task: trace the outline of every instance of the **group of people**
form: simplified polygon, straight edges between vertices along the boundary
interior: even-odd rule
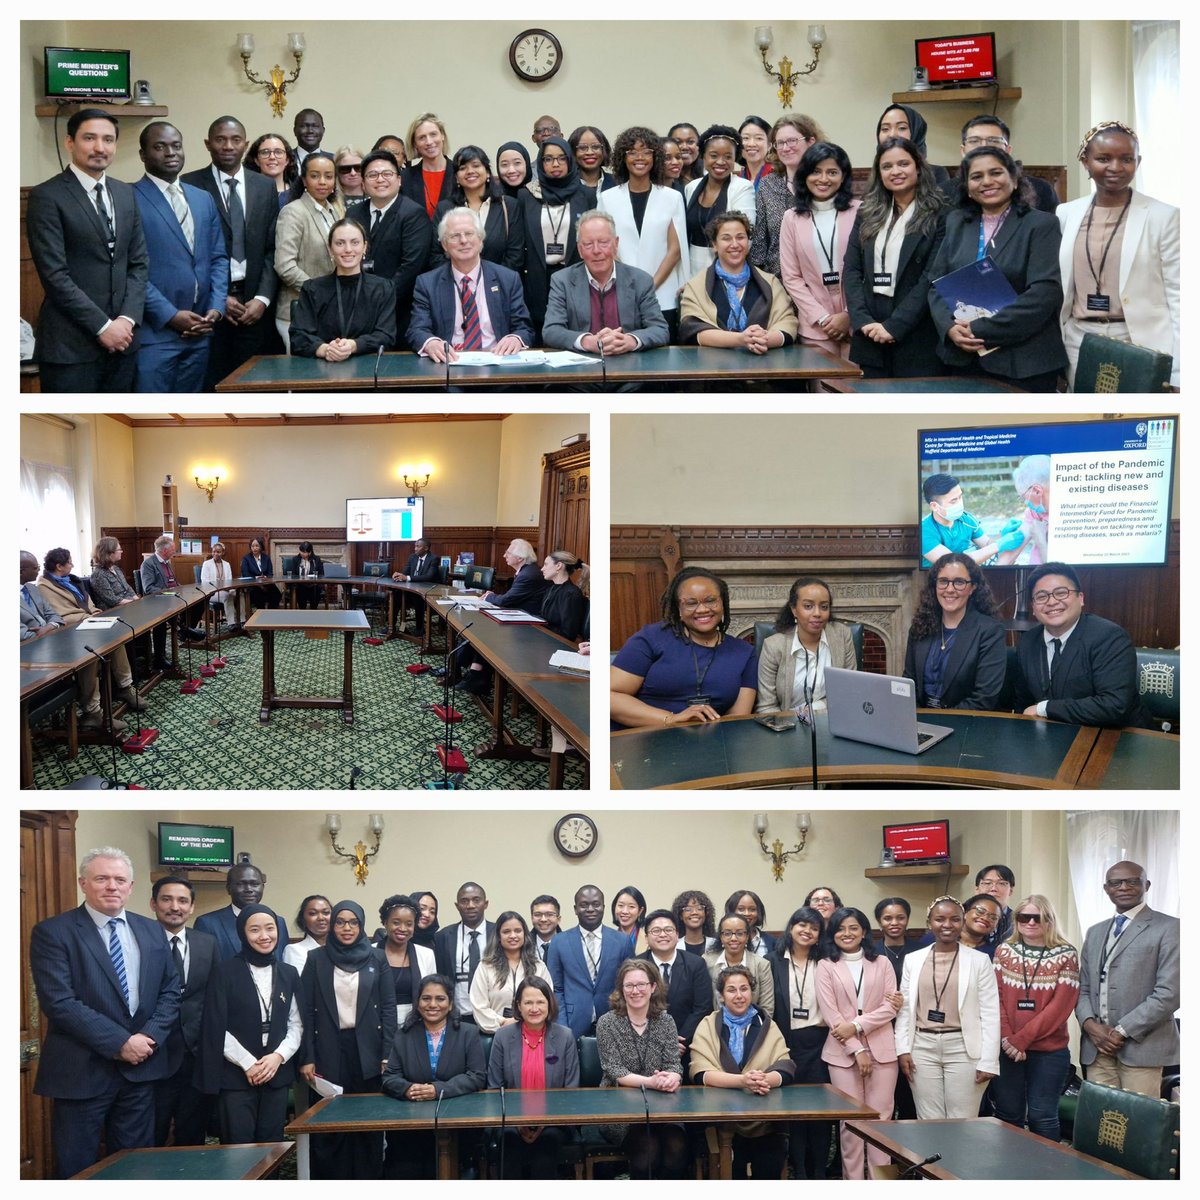
[[[925,573],[906,647],[904,675],[914,682],[918,707],[1017,712],[1076,724],[1118,728],[1148,723],[1139,697],[1135,649],[1128,634],[1116,623],[1084,610],[1085,597],[1076,570],[1066,563],[1044,562],[1030,571],[1025,585],[1029,607],[1039,626],[1020,636],[1015,671],[1009,667],[1005,630],[997,618],[998,606],[976,557],[944,548]],[[727,582],[704,567],[685,567],[674,576],[660,600],[661,619],[637,630],[615,655],[611,669],[610,713],[614,729],[656,727],[759,713],[796,712],[805,720],[826,709],[825,668],[860,669],[849,626],[833,616],[833,587],[813,575],[796,578],[762,648],[729,633],[733,619]]]
[[[665,138],[646,126],[627,127],[612,141],[593,124],[565,136],[552,116],[534,123],[535,156],[513,140],[491,155],[477,144],[452,149],[445,125],[434,112],[415,117],[405,137],[384,134],[366,155],[349,145],[329,153],[321,114],[303,109],[294,120],[295,147],[275,132],[248,142],[244,125],[231,115],[215,119],[203,140],[212,165],[185,174],[183,134],[167,121],[152,121],[139,134],[145,176],[133,187],[106,176],[117,145],[118,120],[98,109],[79,109],[67,122],[67,170],[30,191],[27,219],[29,245],[46,293],[36,344],[44,391],[193,391],[211,387],[253,355],[283,351],[333,361],[398,347],[443,363],[475,350],[505,356],[536,345],[610,356],[680,342],[762,353],[799,342],[850,359],[873,377],[989,374],[1025,390],[1048,391],[1073,374],[1082,336],[1089,331],[1171,353],[1179,380],[1179,210],[1137,193],[1132,185],[1140,160],[1137,134],[1121,122],[1105,121],[1084,134],[1078,156],[1095,184],[1094,194],[1059,206],[1051,186],[1023,175],[1003,120],[984,114],[965,123],[957,179],[926,162],[924,118],[910,106],[892,105],[876,123],[877,148],[862,198],[856,197],[850,160],[809,115],[749,116],[738,126],[676,124]],[[995,312],[960,311],[932,283],[986,258],[1004,276],[1016,297]]]
[[[135,881],[125,852],[104,846],[83,856],[78,877],[84,904],[36,925],[29,945],[33,975],[49,1026],[36,1083],[36,1093],[54,1098],[53,1135],[60,1176],[69,1177],[95,1161],[102,1132],[109,1152],[146,1145],[201,1145],[214,1118],[223,1143],[279,1141],[286,1121],[289,1085],[304,1108],[304,1082],[384,1094],[404,1103],[438,1102],[484,1088],[536,1089],[580,1086],[579,1038],[594,1037],[603,1085],[675,1092],[683,1082],[761,1095],[793,1083],[829,1083],[880,1113],[932,1119],[975,1116],[985,1093],[1000,1118],[1057,1141],[1057,1104],[1069,1074],[1068,1020],[1076,1014],[1087,1075],[1108,1085],[1158,1095],[1162,1070],[1178,1057],[1179,923],[1145,904],[1150,882],[1140,864],[1124,861],[1110,867],[1103,882],[1114,916],[1088,930],[1082,956],[1061,937],[1050,901],[1036,893],[1009,905],[1016,877],[1003,863],[982,868],[967,902],[941,895],[928,906],[925,936],[911,937],[909,900],[886,896],[874,907],[875,923],[825,884],[810,889],[776,938],[767,933],[765,903],[752,889],[730,894],[720,915],[704,891],[690,888],[655,910],[636,886],[622,886],[607,910],[601,889],[585,884],[574,895],[576,926],[563,930],[559,901],[546,893],[489,921],[486,890],[470,880],[455,893],[458,922],[441,925],[437,896],[420,888],[386,897],[374,923],[359,902],[309,894],[300,904],[291,943],[285,921],[263,902],[267,876],[259,866],[241,862],[227,873],[228,906],[191,921],[196,889],[182,876],[156,879],[149,897],[153,921],[126,910]],[[414,1178],[434,1173],[433,1135],[396,1130],[315,1137],[312,1172],[320,1178]],[[779,1178],[789,1162],[796,1178],[825,1178],[832,1132],[828,1122],[739,1123],[733,1144],[736,1169],[757,1179]],[[683,1125],[601,1126],[602,1136],[628,1158],[633,1175],[681,1176],[694,1149]],[[553,1179],[567,1128],[508,1128],[505,1166],[515,1175]],[[858,1180],[878,1153],[844,1130],[840,1142],[843,1177]]]

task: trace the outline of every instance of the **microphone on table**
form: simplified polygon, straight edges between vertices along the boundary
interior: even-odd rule
[[[506,1089],[502,1083],[499,1088],[499,1094],[501,1109],[500,1142],[500,1158],[499,1177],[502,1181],[505,1177],[505,1149],[506,1141],[505,1137],[506,1119]]]
[[[438,1172],[439,1158],[437,1137],[438,1131],[438,1123],[440,1110],[445,1093],[444,1089],[438,1096],[434,1112],[433,1124],[434,1140],[434,1176],[436,1179]]]
[[[606,391],[607,385],[606,360],[602,339],[597,334],[596,339],[598,350],[600,355],[602,372],[602,391]]]
[[[651,1144],[650,1113],[647,1090],[644,1084],[639,1084],[645,1108],[646,1132],[646,1140],[648,1149]],[[647,1153],[647,1180],[653,1180],[652,1167],[652,1153]]]
[[[452,349],[448,341],[443,340],[442,344],[445,356],[445,391],[450,392],[450,355]]]
[[[923,1167],[940,1161],[943,1156],[939,1153],[935,1153],[912,1165],[904,1170],[899,1177],[900,1179],[911,1178],[916,1178],[916,1174]]]
[[[378,350],[375,362],[373,376],[373,388],[377,391],[379,387],[379,375],[382,356],[384,352],[384,346],[381,344]]]
[[[111,787],[117,790],[127,789],[128,785],[120,783],[118,773],[118,759],[116,745],[116,737],[113,725],[111,688],[111,683],[109,689],[108,726],[109,741],[111,745],[113,762],[113,775]],[[92,647],[85,644],[83,648],[94,656],[98,661],[100,670],[108,670],[108,663],[100,653]]]

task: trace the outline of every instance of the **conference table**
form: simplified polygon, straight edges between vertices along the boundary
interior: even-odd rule
[[[804,1084],[774,1089],[765,1097],[734,1089],[682,1086],[674,1093],[608,1087],[534,1090],[481,1091],[442,1100],[440,1104],[397,1100],[379,1093],[343,1095],[318,1102],[284,1129],[296,1138],[299,1179],[309,1179],[310,1137],[324,1134],[391,1131],[435,1131],[438,1179],[457,1178],[459,1131],[529,1125],[575,1126],[648,1122],[652,1124],[699,1122],[716,1125],[720,1152],[720,1178],[731,1179],[733,1124],[750,1121],[826,1121],[868,1118],[877,1114],[828,1084]]]
[[[1077,784],[1081,788],[1113,789],[1178,788],[1180,780],[1180,735],[1137,728],[1102,729]]]
[[[215,386],[217,392],[257,392],[367,390],[433,390],[524,387],[566,388],[582,386],[618,389],[628,384],[672,384],[718,380],[725,385],[747,382],[786,383],[860,377],[859,367],[811,346],[795,345],[756,355],[741,351],[708,347],[664,347],[571,366],[554,367],[540,364],[476,367],[437,364],[410,352],[386,352],[376,364],[376,356],[357,356],[337,364],[314,358],[282,356],[254,356]]]
[[[296,1147],[288,1142],[258,1143],[139,1149],[118,1151],[71,1178],[120,1181],[199,1182],[261,1179],[273,1173],[280,1163]]]
[[[894,1161],[914,1169],[914,1177],[947,1180],[1036,1180],[1050,1188],[1070,1183],[1119,1178],[1135,1179],[1140,1177],[1062,1144],[1050,1141],[992,1117],[956,1119],[892,1121],[849,1119],[844,1128],[889,1154]],[[916,1166],[934,1154],[941,1154],[939,1162]]]

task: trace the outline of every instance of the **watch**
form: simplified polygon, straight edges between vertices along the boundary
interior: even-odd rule
[[[509,54],[510,65],[518,77],[526,82],[537,83],[546,82],[557,73],[562,64],[564,54],[561,41],[546,29],[532,28],[519,33],[510,45]]]
[[[598,839],[598,829],[594,820],[583,813],[568,813],[557,821],[554,831],[554,841],[556,846],[563,855],[569,858],[582,859],[595,849]]]

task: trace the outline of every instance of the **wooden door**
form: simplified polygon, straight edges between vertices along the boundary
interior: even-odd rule
[[[539,542],[543,556],[559,549],[570,551],[585,561],[590,561],[590,443],[586,441],[543,456],[543,472],[539,527]]]

